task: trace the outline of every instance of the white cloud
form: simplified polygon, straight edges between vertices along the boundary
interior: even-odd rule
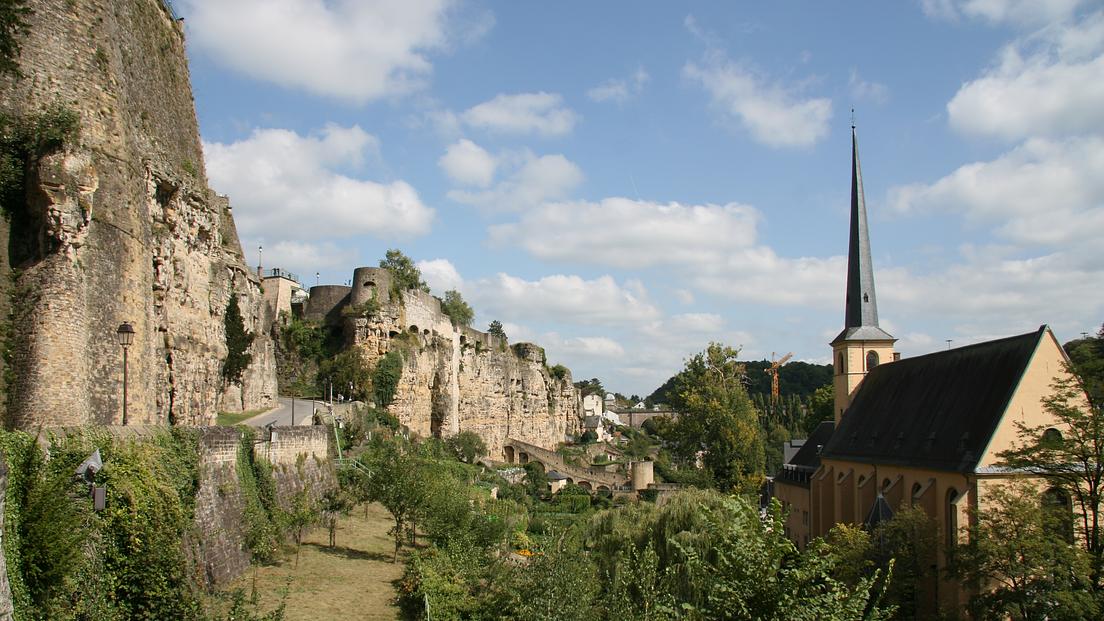
[[[276,3],[269,0],[179,0],[179,8],[187,20],[189,46],[206,51],[214,60],[251,77],[308,92],[357,103],[422,89],[433,69],[427,53],[446,48],[451,40],[468,41],[483,34],[493,22],[485,18],[453,23],[449,21],[455,2],[448,0],[381,0],[369,3],[356,0],[282,0]]]
[[[622,104],[641,93],[650,76],[642,67],[638,67],[636,71],[629,77],[608,80],[588,90],[586,95],[592,100],[598,102],[611,102]]]
[[[500,244],[516,244],[542,259],[592,262],[619,267],[637,268],[663,264],[699,264],[717,261],[733,247],[747,246],[754,243],[759,215],[754,208],[734,203],[723,205],[684,205],[677,203],[664,204],[615,197],[596,202],[581,201],[544,204],[525,213],[518,222],[493,226],[490,230],[491,241]]]
[[[1104,235],[1104,141],[1100,135],[1061,140],[1031,139],[995,160],[964,165],[945,177],[931,184],[916,184],[890,189],[889,205],[899,213],[941,211],[964,214],[968,220],[998,224],[997,233],[1010,241],[1026,244],[1085,244],[1097,248]],[[1095,254],[1104,262],[1104,249]]]
[[[888,87],[880,83],[863,80],[859,75],[856,69],[852,68],[849,79],[848,85],[851,97],[856,101],[874,103],[880,105],[887,103],[889,99],[889,91]]]
[[[243,238],[242,243],[248,257],[252,256],[258,246],[263,246],[263,266],[266,270],[276,267],[291,271],[299,275],[304,286],[309,286],[312,281],[308,276],[317,271],[330,270],[346,270],[350,266],[356,264],[358,256],[356,251],[341,247],[331,242],[307,242],[296,240],[281,240],[270,243],[254,238]]]
[[[433,292],[440,295],[449,290],[463,290],[464,281],[455,266],[447,259],[422,260],[416,263],[425,281]]]
[[[517,319],[618,325],[650,320],[659,316],[659,311],[650,301],[642,284],[633,280],[620,285],[610,276],[603,276],[590,280],[574,275],[550,275],[532,281],[502,273],[492,277],[465,282],[465,294],[471,293],[473,306],[490,316],[498,317],[503,321]]]
[[[504,133],[523,134],[535,134],[543,136],[560,136],[570,133],[578,119],[576,113],[563,105],[562,97],[558,94],[541,92],[535,93],[501,94],[490,100],[479,104],[465,111],[461,116],[464,122],[473,127]]]
[[[619,359],[625,355],[625,351],[621,344],[610,338],[601,336],[597,337],[590,336],[563,338],[557,333],[547,333],[540,336],[539,344],[545,347],[551,358],[556,359],[593,358],[604,359]]]
[[[1099,132],[1104,126],[1104,12],[1097,12],[1076,24],[1052,26],[1024,39],[1013,42],[1004,48],[997,63],[980,77],[963,85],[947,105],[950,124],[959,132],[1013,140],[1033,136],[1069,135],[1084,132]]]
[[[803,98],[797,88],[766,79],[739,63],[731,61],[715,49],[707,54],[702,63],[688,62],[683,69],[683,76],[702,85],[709,93],[714,107],[725,121],[743,127],[757,142],[772,147],[810,147],[828,134],[828,123],[832,114],[832,104],[829,98]]]
[[[1067,18],[1072,15],[1079,6],[1084,4],[1084,0],[921,0],[921,6],[924,13],[933,18],[954,21],[964,17],[983,20],[994,24],[1009,23],[1024,25],[1043,24]]]
[[[423,204],[413,187],[402,180],[384,183],[358,179],[336,172],[340,167],[362,163],[365,154],[374,154],[378,148],[377,140],[357,126],[343,127],[332,125],[307,137],[285,129],[257,129],[246,139],[233,143],[204,143],[206,167],[212,186],[219,191],[230,195],[237,225],[243,237],[283,238],[293,235],[299,239],[340,238],[366,234],[389,238],[414,236],[429,232],[435,211]]]
[[[493,180],[497,163],[494,157],[481,147],[469,140],[463,139],[448,147],[445,154],[439,160],[439,165],[449,177],[458,183],[483,187],[489,186]]]
[[[489,211],[518,211],[527,209],[545,202],[564,198],[583,182],[583,174],[579,167],[560,154],[537,156],[529,152],[524,152],[517,158],[521,163],[508,178],[485,191],[473,191],[454,190],[447,193],[450,199]]]

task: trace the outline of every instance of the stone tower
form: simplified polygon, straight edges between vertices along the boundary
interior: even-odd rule
[[[852,395],[868,371],[879,364],[893,360],[895,339],[879,327],[868,227],[855,127],[852,125],[852,164],[850,230],[845,307],[845,328],[831,343],[833,349],[835,402],[834,407],[836,425],[851,402]]]

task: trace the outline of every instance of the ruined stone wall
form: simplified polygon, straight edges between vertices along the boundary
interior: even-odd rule
[[[3,552],[4,548],[4,528],[5,506],[8,477],[8,470],[6,458],[0,453],[0,621],[12,621],[14,612],[11,590],[7,572],[6,556]]]
[[[330,440],[332,436],[332,428],[322,425],[316,426],[274,427],[270,439],[264,438],[254,446],[254,456],[272,463],[278,501],[286,508],[290,508],[294,496],[299,492],[305,490],[317,500],[327,491],[337,485],[336,475],[330,455]]]
[[[158,0],[30,0],[29,32],[23,41],[21,60],[22,78],[0,77],[0,109],[11,114],[31,114],[57,102],[80,112],[80,136],[76,143],[40,162],[24,214],[0,225],[8,250],[0,264],[3,279],[17,269],[12,372],[17,378],[9,390],[9,425],[28,427],[120,422],[122,353],[114,332],[123,321],[132,323],[137,334],[129,352],[129,418],[132,423],[210,424],[219,408],[250,409],[271,405],[276,393],[274,359],[259,281],[244,264],[228,203],[207,187],[184,47],[183,29]],[[248,328],[255,333],[253,366],[245,373],[243,385],[223,393],[221,363],[226,354],[223,315],[230,295],[238,295]]]
[[[522,343],[510,347],[504,340],[467,327],[454,328],[435,297],[420,291],[405,291],[399,300],[388,299],[389,276],[375,268],[359,268],[355,273],[352,297],[366,298],[368,290],[375,286],[381,309],[371,317],[343,318],[347,344],[358,349],[369,366],[374,366],[383,355],[395,348],[403,353],[404,369],[390,410],[405,425],[420,436],[448,436],[466,430],[477,432],[487,444],[489,458],[503,459],[502,447],[507,438],[514,438],[551,449],[581,429],[581,400],[569,374],[559,380],[550,375],[543,349],[535,345]]]

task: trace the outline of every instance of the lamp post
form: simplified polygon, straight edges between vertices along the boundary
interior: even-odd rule
[[[127,423],[127,407],[128,385],[128,348],[132,343],[135,331],[129,322],[124,322],[117,328],[117,335],[118,341],[123,350],[123,380],[122,423],[125,427]]]

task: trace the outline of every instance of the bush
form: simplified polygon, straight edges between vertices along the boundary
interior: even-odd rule
[[[557,380],[562,380],[569,375],[569,371],[564,365],[560,364],[556,364],[549,369],[549,373],[551,377]]]
[[[470,326],[474,317],[474,311],[464,300],[459,292],[455,290],[450,290],[445,293],[445,297],[441,302],[441,308],[443,313],[450,318],[453,326]]]
[[[372,375],[372,381],[377,407],[386,408],[392,403],[401,377],[404,361],[401,353],[393,349],[380,359],[375,370]]]

